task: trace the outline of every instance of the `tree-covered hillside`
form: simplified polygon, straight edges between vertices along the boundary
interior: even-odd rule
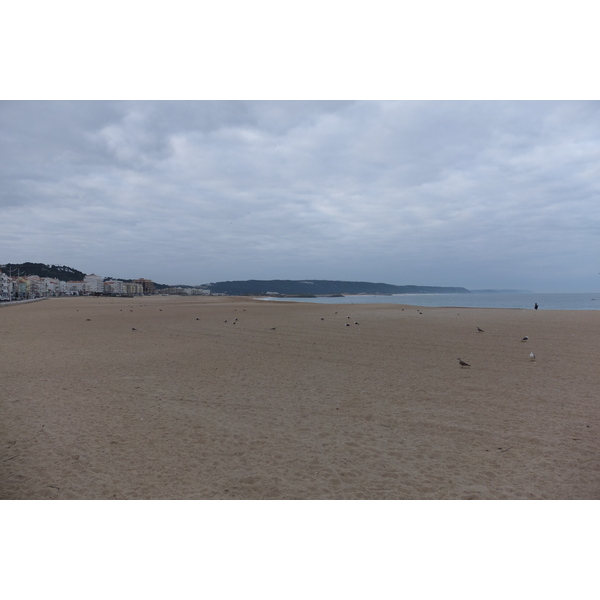
[[[67,266],[49,265],[38,263],[24,262],[26,263],[16,264],[9,263],[0,266],[3,271],[8,274],[12,273],[13,276],[22,275],[36,275],[40,277],[46,277],[53,278],[64,281],[83,281],[86,274],[82,272]]]

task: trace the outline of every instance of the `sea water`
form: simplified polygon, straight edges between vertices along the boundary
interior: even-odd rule
[[[428,307],[461,307],[486,308],[534,309],[534,304],[538,304],[540,310],[600,310],[600,292],[593,293],[476,293],[454,294],[408,294],[386,295],[350,295],[342,297],[290,298],[260,298],[275,301],[286,301],[307,302],[323,304],[355,304],[392,303]]]

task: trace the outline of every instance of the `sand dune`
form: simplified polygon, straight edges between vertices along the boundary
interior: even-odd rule
[[[394,305],[326,305],[265,302],[248,298],[151,297],[143,298],[60,298],[0,310],[1,377],[0,382],[0,497],[6,499],[600,499],[599,449],[600,315],[597,311],[555,311],[425,308]],[[472,365],[461,369],[457,357]]]

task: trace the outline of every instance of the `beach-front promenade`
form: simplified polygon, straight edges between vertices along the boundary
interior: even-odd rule
[[[46,298],[35,298],[31,299],[19,300],[0,302],[0,308],[12,306],[18,306],[23,304],[35,302],[39,302],[48,299]]]
[[[391,305],[326,305],[265,302],[248,298],[180,297],[106,298],[55,298],[0,311],[0,499],[600,499],[600,368],[600,314],[595,311],[550,311],[438,308]],[[458,357],[472,366],[461,368]]]

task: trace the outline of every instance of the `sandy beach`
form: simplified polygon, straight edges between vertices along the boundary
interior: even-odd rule
[[[266,302],[250,298],[157,296],[138,298],[59,298],[0,309],[0,499],[600,499],[600,312],[592,311],[426,308],[396,305],[328,305]],[[460,367],[458,356],[471,366]]]

